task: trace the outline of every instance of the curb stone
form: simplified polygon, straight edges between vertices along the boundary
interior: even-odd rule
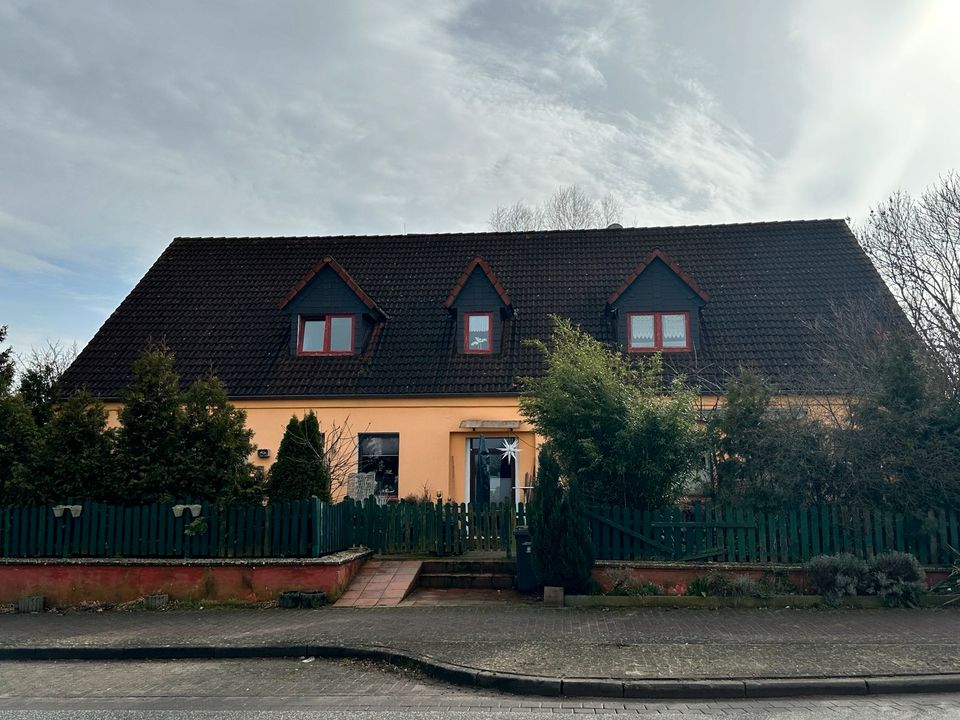
[[[787,697],[818,695],[857,695],[935,693],[960,691],[960,674],[859,677],[717,679],[669,679],[561,678],[498,672],[449,663],[388,647],[335,645],[292,645],[221,646],[65,647],[0,648],[0,661],[96,660],[101,661],[203,659],[295,658],[312,656],[328,659],[350,659],[380,661],[401,667],[414,668],[433,678],[460,686],[493,689],[519,695],[581,697],[606,697],[692,699]]]
[[[744,680],[745,695],[750,698],[816,695],[869,695],[869,688],[865,678],[789,678]]]
[[[625,683],[616,679],[564,678],[562,682],[562,694],[571,697],[624,697]]]
[[[744,680],[730,680],[641,680],[624,682],[624,697],[631,698],[667,698],[671,699],[692,698],[746,698]]]
[[[482,670],[477,673],[477,686],[482,688],[499,690],[515,694],[546,696],[560,696],[562,689],[562,680],[558,678],[495,672]]]
[[[870,694],[909,693],[931,693],[954,692],[960,691],[960,676],[954,675],[940,675],[938,676],[907,676],[870,678],[866,680]]]

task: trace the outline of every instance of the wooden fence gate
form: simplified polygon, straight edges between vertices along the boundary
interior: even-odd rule
[[[516,507],[508,503],[479,506],[469,503],[437,503],[433,504],[395,503],[380,505],[371,497],[362,502],[346,501],[354,508],[354,542],[369,547],[381,554],[427,553],[441,556],[458,555],[468,551],[503,551],[509,558],[514,551],[514,528],[525,521],[525,512],[522,504]]]

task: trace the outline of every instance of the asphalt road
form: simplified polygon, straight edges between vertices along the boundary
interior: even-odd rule
[[[782,700],[675,701],[587,700],[538,699],[449,686],[412,673],[356,662],[284,660],[224,660],[216,661],[96,662],[0,662],[0,718],[31,720],[82,718],[91,720],[188,717],[237,720],[303,718],[382,720],[415,720],[467,716],[471,718],[540,718],[559,714],[620,715],[663,717],[819,718],[904,718],[960,717],[960,694],[786,699]]]

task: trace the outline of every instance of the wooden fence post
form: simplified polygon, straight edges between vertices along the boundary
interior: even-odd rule
[[[310,499],[310,518],[312,522],[311,555],[315,558],[320,557],[324,549],[323,544],[323,531],[322,506],[318,497],[314,494]]]

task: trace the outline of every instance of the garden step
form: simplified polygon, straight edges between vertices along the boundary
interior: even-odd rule
[[[422,572],[429,574],[475,574],[490,573],[515,575],[515,562],[507,560],[428,560],[423,562]]]
[[[418,579],[418,586],[422,588],[442,588],[509,589],[513,587],[514,575],[503,573],[431,573],[421,572]]]

